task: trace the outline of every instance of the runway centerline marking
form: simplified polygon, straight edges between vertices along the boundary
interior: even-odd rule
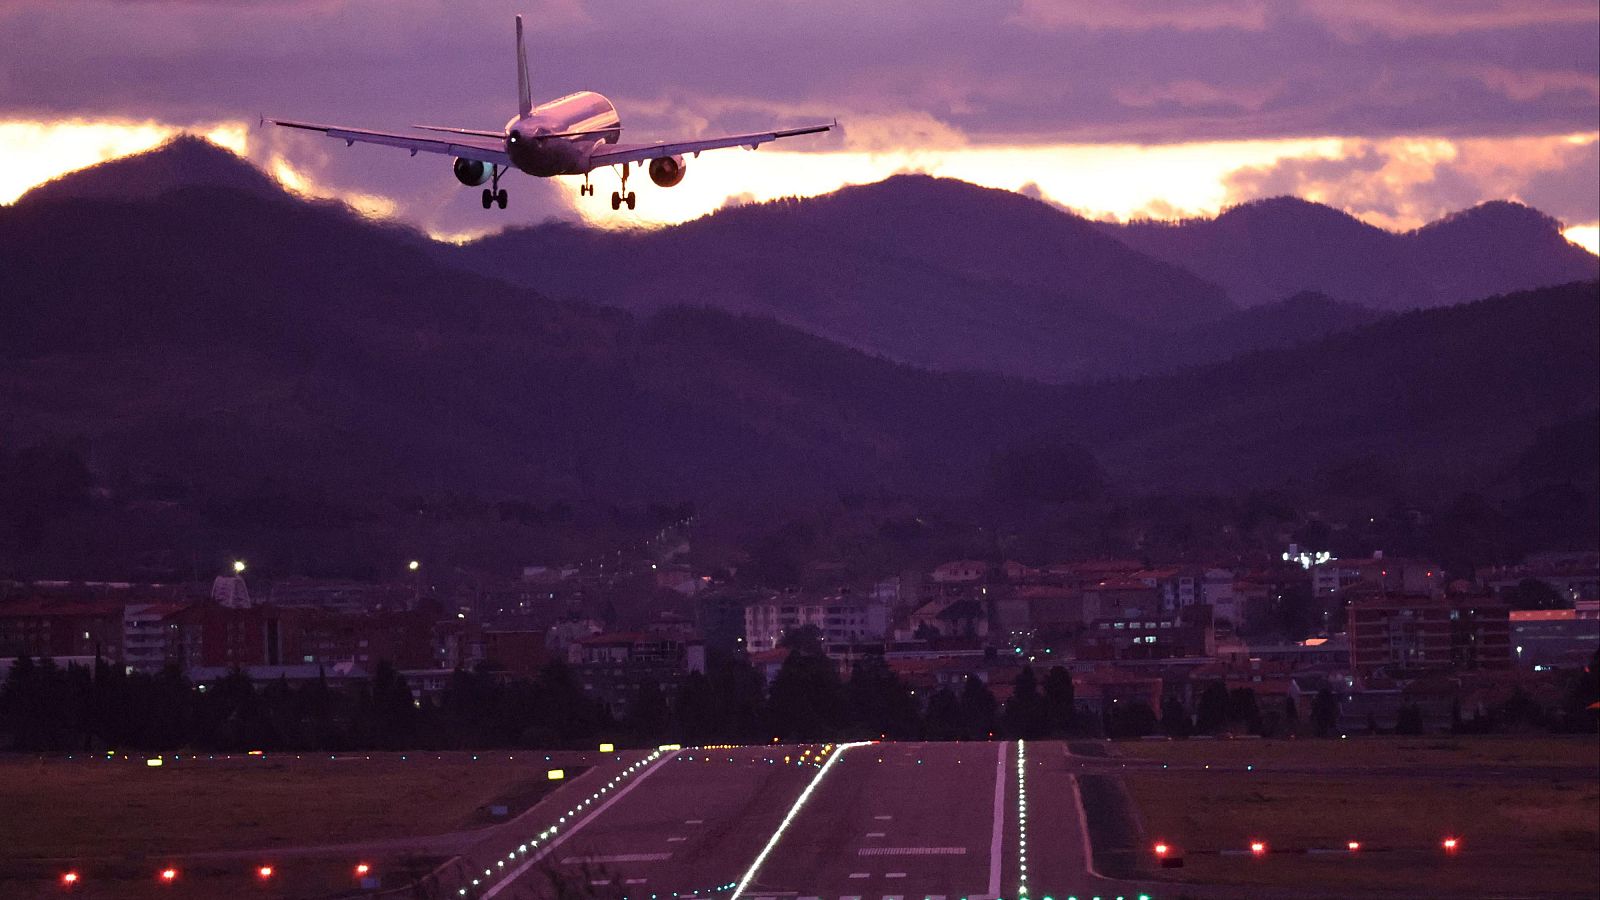
[[[667,840],[669,842],[683,842],[687,840],[687,837],[678,836],[668,837]]]
[[[884,821],[888,821],[893,819],[893,815],[876,815],[874,820]]]
[[[870,873],[853,873],[848,876],[851,879],[864,879],[870,877]]]
[[[990,850],[990,875],[988,889],[988,895],[992,897],[1000,897],[1004,819],[1006,743],[1000,742],[996,768],[996,784],[993,807],[993,826]]]
[[[870,838],[881,838],[886,836],[886,832],[870,832],[865,835],[865,837]]]
[[[888,872],[885,877],[891,879],[902,879],[906,877],[906,873],[902,872]]]
[[[969,849],[965,847],[883,847],[879,848],[862,848],[858,850],[858,856],[923,856],[966,855]]]

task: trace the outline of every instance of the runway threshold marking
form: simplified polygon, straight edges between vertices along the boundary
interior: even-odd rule
[[[588,863],[602,864],[607,863],[643,862],[661,861],[671,858],[671,853],[649,853],[647,854],[625,854],[574,856],[561,859],[561,864],[566,865]]]
[[[561,844],[630,793],[665,764],[675,758],[679,751],[672,751],[641,771],[627,784],[585,817],[569,825],[567,829],[551,840],[538,852],[530,854],[526,860],[506,873],[497,883],[482,894],[482,900],[491,900],[540,860],[551,853]]]
[[[969,849],[965,847],[882,847],[880,848],[862,848],[858,850],[858,856],[929,856],[952,855],[965,855]]]
[[[990,874],[987,894],[992,897],[1000,896],[1004,823],[1006,743],[1001,741],[997,758],[995,781],[996,785],[993,806],[993,826],[990,850]]]

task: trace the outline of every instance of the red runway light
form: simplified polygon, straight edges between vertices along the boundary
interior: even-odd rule
[[[1154,845],[1154,853],[1159,857],[1166,856],[1170,849],[1168,845],[1164,843],[1158,843]]]
[[[370,872],[371,868],[367,863],[360,863],[355,866],[354,872],[358,876],[365,876]]]
[[[69,871],[62,874],[60,878],[63,885],[69,887],[75,885],[79,880],[79,876],[77,872],[73,871]]]
[[[162,882],[169,883],[174,882],[178,876],[178,871],[174,868],[166,868],[159,873],[159,877]]]
[[[264,880],[272,878],[274,871],[273,866],[259,866],[257,870],[257,876]]]
[[[1250,845],[1250,849],[1253,854],[1259,856],[1265,854],[1267,848],[1265,843],[1260,841],[1253,841]]]
[[[1349,841],[1347,844],[1347,849],[1351,852],[1355,852],[1359,850],[1361,846],[1360,842],[1356,841]]]
[[[1458,847],[1458,839],[1451,837],[1447,837],[1442,842],[1443,849],[1447,852],[1454,852]]]

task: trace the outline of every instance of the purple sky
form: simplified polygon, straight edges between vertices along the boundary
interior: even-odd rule
[[[1367,181],[1400,139],[1493,140],[1477,152],[1519,171],[1492,176],[1458,158],[1436,159],[1433,171],[1367,185],[1363,194],[1422,191],[1427,199],[1405,208],[1456,208],[1511,191],[1573,225],[1600,221],[1595,142],[1551,146],[1509,140],[1600,132],[1600,5],[1593,0],[1058,0],[876,2],[748,0],[514,0],[121,0],[0,0],[0,121],[149,120],[170,124],[253,120],[258,113],[386,128],[421,122],[498,128],[511,113],[515,91],[510,22],[515,11],[528,15],[536,96],[592,87],[613,97],[633,138],[675,137],[841,118],[847,134],[791,148],[823,154],[862,149],[931,151],[1117,143],[1156,144],[1333,137],[1353,142],[1334,158],[1280,160],[1231,176],[1228,199],[1333,184],[1328,201],[1368,213],[1337,195],[1343,172]],[[279,137],[269,141],[296,164],[342,190],[379,192],[412,204],[451,188],[445,170],[381,149],[345,152]],[[560,211],[568,195],[517,183],[527,202]]]

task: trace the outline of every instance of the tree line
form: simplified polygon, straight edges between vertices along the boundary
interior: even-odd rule
[[[323,677],[295,686],[281,679],[259,686],[237,669],[213,684],[194,685],[174,666],[149,675],[106,663],[61,668],[49,660],[17,659],[0,688],[0,747],[20,751],[92,751],[110,748],[156,751],[304,750],[319,751],[588,747],[600,740],[648,745],[671,741],[690,745],[885,738],[936,741],[1248,733],[1266,736],[1332,736],[1340,717],[1338,696],[1323,688],[1302,712],[1292,698],[1264,703],[1251,688],[1208,683],[1190,709],[1174,695],[1162,698],[1158,709],[1140,700],[1114,700],[1092,715],[1079,706],[1071,672],[1056,665],[1040,676],[1029,665],[1019,669],[1003,704],[983,680],[973,675],[921,697],[878,656],[867,656],[842,680],[814,637],[801,633],[788,642],[790,653],[768,687],[762,674],[740,657],[723,658],[667,688],[646,683],[619,719],[584,691],[577,672],[562,662],[549,663],[531,677],[511,677],[488,666],[456,670],[438,696],[417,702],[401,674],[384,662],[364,681],[334,687]],[[1594,664],[1572,679],[1564,709],[1545,710],[1519,690],[1502,706],[1464,721],[1457,710],[1450,730],[1460,733],[1513,730],[1594,730],[1600,686]],[[1403,707],[1395,733],[1422,733],[1421,710]]]

